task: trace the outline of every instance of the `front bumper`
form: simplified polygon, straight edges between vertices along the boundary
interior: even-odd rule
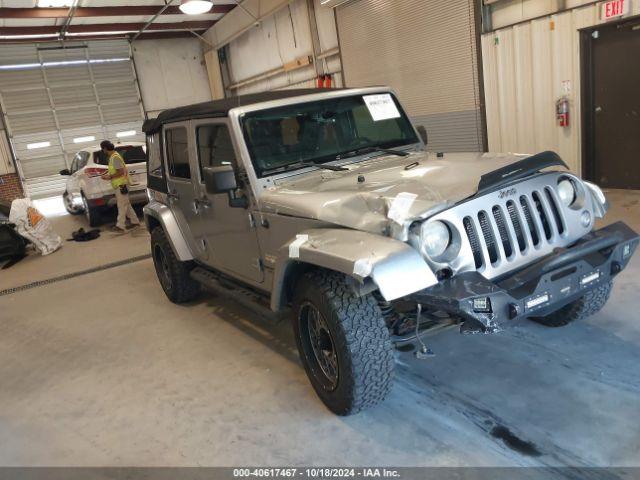
[[[411,295],[410,300],[437,308],[462,317],[465,322],[461,330],[489,332],[497,330],[508,321],[524,317],[544,316],[583,296],[586,292],[606,283],[626,267],[639,242],[639,235],[621,221],[588,234],[571,247],[555,249],[554,253],[525,268],[497,279],[488,280],[476,272],[466,272]]]

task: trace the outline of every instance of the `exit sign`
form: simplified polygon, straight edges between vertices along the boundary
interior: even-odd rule
[[[616,18],[621,17],[629,13],[631,0],[611,0],[604,2],[601,6],[601,20],[608,20]]]

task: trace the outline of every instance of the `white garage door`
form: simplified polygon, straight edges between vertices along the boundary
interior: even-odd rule
[[[430,149],[441,151],[483,151],[483,118],[480,100],[478,74],[478,52],[476,42],[474,0],[354,0],[337,8],[336,14],[345,81],[348,87],[379,85],[389,85],[397,91],[410,116],[419,124],[424,124],[428,130]]]
[[[141,125],[144,115],[128,41],[97,41],[65,44],[64,48],[51,44],[5,45],[0,50],[0,102],[9,136],[28,195],[37,198],[60,194],[64,190],[65,179],[57,172],[69,166],[74,154],[84,147],[96,144],[106,138],[116,141],[119,137],[126,141],[143,140]]]

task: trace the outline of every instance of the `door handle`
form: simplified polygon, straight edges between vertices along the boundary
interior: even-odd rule
[[[168,191],[167,196],[170,200],[179,200],[180,196],[177,193],[169,192]]]
[[[603,110],[601,106],[596,106],[595,109],[595,113],[599,113],[603,111],[601,110]]]

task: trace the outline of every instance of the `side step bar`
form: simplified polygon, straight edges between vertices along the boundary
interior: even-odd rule
[[[283,317],[282,313],[273,312],[268,305],[268,299],[252,290],[209,270],[202,267],[196,267],[191,271],[190,276],[206,288],[220,295],[231,299],[244,307],[265,318],[272,321],[280,321]]]

